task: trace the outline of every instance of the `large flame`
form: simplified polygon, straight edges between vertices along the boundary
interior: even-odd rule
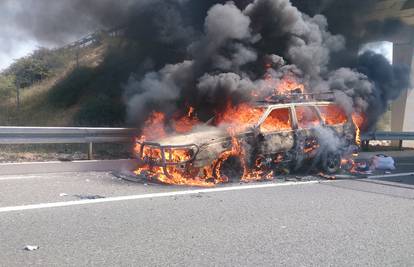
[[[333,125],[345,123],[348,119],[346,115],[343,111],[342,109],[335,105],[328,105],[324,106],[320,106],[318,107],[324,120],[327,125]]]
[[[240,133],[257,124],[266,109],[247,103],[234,105],[229,101],[225,109],[216,113],[213,124],[218,127],[224,127],[231,137],[231,146],[209,165],[201,168],[194,167],[190,161],[192,154],[191,149],[183,148],[177,148],[165,149],[163,158],[161,148],[146,146],[142,148],[138,142],[135,148],[135,152],[145,158],[156,161],[155,164],[148,163],[135,171],[136,175],[144,175],[149,179],[154,179],[163,183],[180,185],[201,186],[209,186],[228,181],[230,177],[227,177],[219,171],[222,164],[231,157],[239,158],[242,174],[241,181],[251,181],[273,179],[274,175],[273,171],[268,169],[265,164],[267,159],[258,157],[254,163],[254,167],[250,168],[246,161],[248,152],[244,151],[243,141],[239,137]],[[166,114],[155,112],[151,114],[145,124],[142,134],[138,139],[140,142],[156,140],[165,137],[170,133],[177,133],[181,134],[189,132],[201,123],[197,116],[197,110],[189,106],[187,113],[183,115],[175,114],[168,118]],[[265,78],[266,90],[273,88],[269,98],[277,96],[288,96],[304,92],[304,85],[298,82],[294,77],[289,75],[280,80],[274,80],[268,74]],[[261,132],[270,132],[291,129],[292,125],[289,109],[281,109],[272,112],[261,126]],[[328,105],[320,108],[322,117],[329,126],[346,122],[347,118],[339,108],[333,105]],[[309,126],[316,125],[320,120],[316,117],[309,116],[310,112],[298,108],[297,113],[299,123],[303,122]],[[357,143],[360,142],[359,128],[363,121],[363,117],[359,114],[352,117],[357,128]],[[318,148],[317,142],[306,144],[305,152],[311,153]],[[252,96],[263,98],[263,89],[253,91]],[[284,159],[279,155],[271,161],[280,162]],[[163,167],[158,167],[163,160],[173,164],[168,164]]]

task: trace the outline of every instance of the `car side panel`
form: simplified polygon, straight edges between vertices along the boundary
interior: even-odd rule
[[[232,137],[229,137],[218,140],[217,141],[208,143],[201,146],[199,152],[196,157],[194,161],[193,166],[199,168],[204,167],[210,165],[220,157],[224,152],[232,149]],[[237,140],[243,149],[248,150],[254,140],[254,134],[251,130],[237,135]]]
[[[265,155],[269,154],[273,154],[278,152],[285,151],[283,152],[290,151],[294,146],[294,141],[295,137],[294,136],[294,131],[292,130],[293,131],[279,132],[274,132],[263,134],[263,142],[261,142],[260,149],[261,153]]]

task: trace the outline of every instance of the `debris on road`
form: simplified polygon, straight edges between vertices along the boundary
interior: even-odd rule
[[[336,180],[336,176],[324,174],[325,173],[320,172],[319,174],[318,172],[318,176],[325,179],[330,180]]]
[[[28,251],[32,251],[37,250],[41,247],[38,246],[30,245],[26,245],[24,248],[24,250]]]
[[[121,172],[112,172],[112,174],[116,177],[121,180],[125,180],[127,181],[141,183],[145,185],[143,186],[148,186],[148,182],[146,178],[145,180],[145,177],[141,177],[134,174],[133,172],[129,171],[123,171]]]
[[[59,196],[62,197],[68,196],[68,194],[64,193],[60,193]]]
[[[101,199],[105,198],[104,196],[96,195],[73,195],[76,197],[82,200],[86,200]]]
[[[371,159],[372,163],[372,167],[378,170],[395,170],[395,163],[393,158],[383,154],[378,154]]]
[[[357,162],[355,168],[356,171],[359,172],[369,172],[370,170],[370,164],[364,161],[362,162]]]

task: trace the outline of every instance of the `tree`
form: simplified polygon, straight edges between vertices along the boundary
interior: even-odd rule
[[[13,96],[16,90],[15,81],[15,76],[13,75],[0,75],[0,98],[2,99]]]

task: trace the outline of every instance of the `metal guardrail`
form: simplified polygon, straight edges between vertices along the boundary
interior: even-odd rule
[[[63,127],[0,127],[0,144],[78,144],[89,144],[89,154],[88,152],[89,159],[93,159],[93,143],[126,143],[133,142],[133,138],[138,134],[136,129],[126,128],[85,128]]]
[[[395,141],[399,141],[399,148],[402,149],[403,141],[406,140],[414,140],[414,132],[370,132],[372,133],[368,133],[362,134],[361,139],[363,142],[363,146],[364,148],[368,148],[369,144],[369,142],[374,140]]]
[[[414,132],[373,132],[371,133],[367,133],[362,135],[362,140],[410,140],[414,140]]]
[[[69,49],[74,49],[88,46],[95,43],[99,42],[101,39],[101,34],[105,34],[111,36],[115,36],[120,35],[124,32],[124,27],[116,27],[116,28],[104,30],[104,29],[88,34],[88,35],[81,38],[62,47],[60,48]]]

